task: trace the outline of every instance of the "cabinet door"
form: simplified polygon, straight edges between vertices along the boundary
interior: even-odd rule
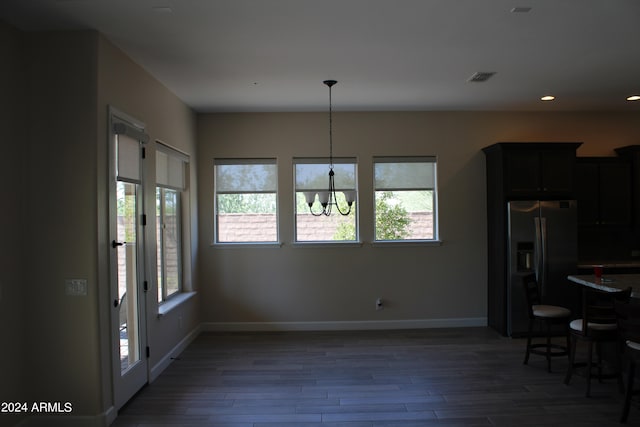
[[[505,153],[505,183],[507,193],[515,197],[532,195],[537,193],[541,190],[540,185],[540,159],[538,151],[526,150],[514,150]]]
[[[529,197],[534,198],[557,197],[569,197],[573,191],[573,183],[575,151],[553,149],[551,150],[516,150],[506,153],[505,159],[506,163],[506,186],[507,193],[514,197]]]
[[[566,150],[545,150],[540,152],[540,158],[541,178],[540,187],[543,192],[548,193],[568,194],[572,192],[573,186],[574,166],[575,152],[570,152]]]
[[[576,174],[575,187],[575,192],[578,205],[578,224],[585,226],[596,226],[599,222],[599,193],[600,189],[599,178],[599,170],[598,163],[593,161],[586,161],[581,159],[576,162],[575,170]]]
[[[631,205],[632,201],[631,192],[631,167],[629,163],[622,161],[616,161],[614,162],[604,162],[600,164],[600,224],[614,226],[627,226],[631,224]]]

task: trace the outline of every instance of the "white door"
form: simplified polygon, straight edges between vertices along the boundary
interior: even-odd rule
[[[142,151],[146,136],[139,128],[112,113],[110,128],[111,169],[110,190],[110,238],[111,306],[113,383],[114,387],[114,402],[116,409],[120,409],[134,394],[148,382],[147,338],[146,333],[146,292],[145,287],[146,273],[144,240],[143,165]]]

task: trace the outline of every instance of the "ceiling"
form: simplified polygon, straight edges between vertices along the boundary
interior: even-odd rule
[[[640,111],[640,101],[626,102],[627,95],[640,95],[640,0],[58,0],[0,0],[0,19],[24,31],[95,28],[193,108],[200,112],[255,111],[322,111],[328,107],[328,90],[321,81],[332,78],[339,82],[333,89],[334,111],[415,110],[494,110],[551,111],[592,110]],[[475,72],[496,72],[486,82],[468,82]],[[557,100],[543,103],[539,97],[551,93]]]

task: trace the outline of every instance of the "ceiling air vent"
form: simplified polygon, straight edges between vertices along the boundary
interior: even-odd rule
[[[477,72],[471,76],[467,81],[470,82],[485,82],[495,74],[497,74],[494,72]]]

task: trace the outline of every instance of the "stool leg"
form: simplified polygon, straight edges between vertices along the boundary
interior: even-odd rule
[[[593,362],[593,341],[589,341],[588,344],[588,355],[586,377],[587,384],[586,397],[590,397],[591,377]]]
[[[565,327],[566,345],[568,361],[571,363],[572,359],[571,355],[572,357],[573,352],[571,348],[569,326],[566,322]]]
[[[623,371],[622,350],[620,347],[619,342],[615,342],[615,351],[616,353],[615,358],[617,378],[620,392],[624,394],[625,390],[623,376]]]
[[[551,372],[551,321],[545,321],[547,327],[546,348],[546,353],[548,372]]]
[[[527,365],[528,363],[530,352],[532,336],[533,331],[534,321],[535,320],[531,319],[530,318],[529,323],[527,341],[525,357],[523,363],[523,364]]]
[[[636,362],[632,359],[629,365],[627,385],[624,402],[623,409],[620,421],[622,423],[626,423],[630,408],[633,392]]]
[[[598,342],[597,344],[596,342],[597,365],[598,373],[598,381],[599,383],[603,383],[603,370],[602,347],[602,343]]]
[[[575,363],[575,359],[577,340],[576,336],[569,336],[568,339],[570,342],[570,346],[571,350],[569,352],[569,363],[566,375],[564,381],[567,386],[570,382],[572,375]]]

